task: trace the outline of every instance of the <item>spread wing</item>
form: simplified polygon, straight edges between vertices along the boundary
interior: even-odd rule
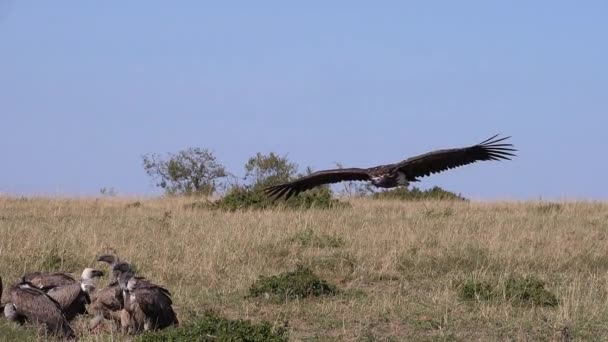
[[[290,182],[269,187],[263,190],[265,193],[272,198],[277,199],[284,196],[286,200],[295,195],[306,190],[311,189],[320,185],[340,182],[345,181],[363,181],[370,180],[371,178],[367,170],[358,168],[348,168],[344,169],[335,169],[319,171]]]
[[[404,160],[396,165],[397,169],[404,172],[409,181],[414,181],[418,177],[422,177],[426,176],[469,164],[479,161],[494,160],[510,160],[516,151],[510,143],[503,142],[510,137],[504,137],[500,138],[496,135],[478,144],[472,146],[461,148],[438,150]]]

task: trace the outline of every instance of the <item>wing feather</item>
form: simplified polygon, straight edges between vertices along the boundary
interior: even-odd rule
[[[410,158],[401,162],[396,165],[397,169],[405,173],[409,181],[415,180],[418,177],[422,177],[426,176],[469,164],[479,161],[494,160],[509,160],[514,156],[516,151],[511,143],[500,143],[511,137],[503,137],[499,138],[497,134],[480,143],[472,146],[461,148],[438,150]]]
[[[285,197],[286,200],[302,192],[315,187],[321,185],[346,181],[363,181],[370,180],[371,178],[367,170],[358,168],[348,168],[346,169],[335,169],[319,171],[295,180],[291,182],[281,184],[269,187],[263,190],[267,195],[274,199]]]

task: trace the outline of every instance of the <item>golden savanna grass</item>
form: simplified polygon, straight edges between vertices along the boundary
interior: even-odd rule
[[[96,256],[113,251],[135,264],[139,273],[171,289],[180,321],[187,323],[211,308],[226,317],[268,321],[278,326],[288,325],[290,340],[414,340],[418,341],[573,340],[608,340],[608,238],[608,205],[601,203],[516,203],[414,202],[351,200],[352,208],[298,211],[292,210],[226,212],[186,208],[193,199],[183,198],[146,199],[94,199],[0,198],[0,273],[6,286],[24,272],[49,268],[61,268],[78,273],[86,266],[107,267],[95,263]],[[337,296],[278,302],[264,299],[245,299],[249,286],[262,275],[272,275],[295,269],[299,265],[307,266],[322,278],[336,284],[341,291]],[[506,300],[464,300],[459,293],[465,280],[496,282],[509,278],[529,275],[544,281],[547,289],[559,298],[557,307],[522,305]],[[131,338],[115,332],[92,334],[86,331],[86,318],[74,323],[82,340],[122,340]],[[0,338],[26,330],[1,320]]]

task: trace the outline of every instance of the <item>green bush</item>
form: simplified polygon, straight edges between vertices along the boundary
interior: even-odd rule
[[[304,298],[314,296],[335,295],[338,291],[336,287],[315,275],[310,269],[300,266],[296,270],[291,272],[285,272],[275,276],[267,277],[262,276],[250,287],[248,297],[273,296],[277,299],[281,300],[286,299]]]
[[[251,187],[233,186],[224,197],[214,202],[208,202],[204,206],[208,208],[232,211],[250,209],[283,208],[296,209],[309,209],[313,208],[322,209],[326,209],[348,207],[349,203],[343,203],[336,199],[332,198],[332,194],[330,190],[325,188],[320,188],[305,192],[293,197],[286,201],[281,199],[276,200],[272,200],[260,190],[253,190]]]
[[[477,281],[471,279],[467,279],[462,286],[460,290],[460,295],[462,299],[467,300],[474,300],[479,301],[490,300],[495,296],[495,292],[490,283]]]
[[[424,190],[414,187],[411,190],[406,187],[401,187],[390,190],[374,193],[372,196],[373,199],[390,199],[411,201],[424,200],[444,200],[469,201],[462,196],[436,186],[430,189]]]
[[[544,287],[544,282],[533,277],[524,277],[522,278],[511,278],[506,281],[504,289],[505,296],[508,300],[522,304],[530,304],[540,306],[558,306],[558,298]]]
[[[503,300],[515,304],[522,305],[545,306],[557,306],[559,303],[557,297],[545,288],[544,283],[531,275],[526,277],[513,277],[509,278],[503,283],[499,283],[493,284],[486,281],[479,281],[468,279],[461,284],[460,291],[460,297],[464,300],[470,300],[483,301],[494,300],[499,301]]]
[[[143,342],[162,342],[217,341],[227,341],[262,342],[266,341],[273,342],[279,342],[288,341],[288,335],[287,330],[283,327],[273,327],[269,322],[263,322],[258,324],[254,324],[246,320],[231,320],[220,317],[213,313],[207,313],[203,318],[194,322],[156,332],[147,332],[136,339],[136,341]]]

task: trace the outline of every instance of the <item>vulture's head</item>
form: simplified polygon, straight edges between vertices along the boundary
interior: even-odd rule
[[[107,254],[109,255],[102,255],[97,258],[98,263],[99,262],[103,262],[107,263],[111,265],[119,261],[119,260],[115,255],[111,255]]]
[[[81,280],[91,280],[98,277],[101,277],[105,274],[101,271],[96,269],[90,268],[85,268],[82,273],[81,278]]]
[[[125,291],[129,291],[128,286],[129,281],[135,276],[130,272],[124,272],[122,273],[121,273],[118,279],[119,285],[121,290]]]

